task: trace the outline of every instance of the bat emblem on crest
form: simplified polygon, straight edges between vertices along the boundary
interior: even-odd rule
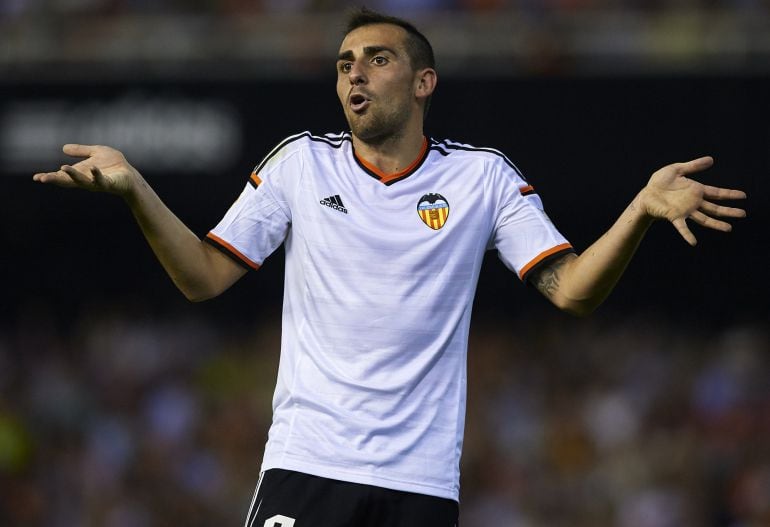
[[[442,228],[446,222],[449,214],[450,209],[448,201],[442,195],[435,193],[430,193],[421,197],[417,206],[417,211],[420,218],[427,226],[434,230],[438,230]]]

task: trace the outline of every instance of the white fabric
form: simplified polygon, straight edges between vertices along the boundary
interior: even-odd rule
[[[281,357],[273,405],[274,415],[262,467],[293,470],[325,477],[458,500],[459,468],[465,413],[467,340],[473,299],[484,252],[496,247],[507,266],[518,273],[551,251],[570,247],[547,218],[536,194],[521,195],[527,184],[512,164],[499,152],[432,140],[423,162],[404,178],[386,185],[355,158],[349,134],[315,136],[305,133],[286,139],[256,170],[258,186],[249,185],[211,234],[257,266],[285,241],[286,260]],[[417,209],[422,197],[438,193],[449,205],[445,225],[435,230],[423,222]]]

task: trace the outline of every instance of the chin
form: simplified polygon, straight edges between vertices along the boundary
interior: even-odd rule
[[[349,121],[352,133],[355,136],[360,140],[369,144],[381,144],[395,136],[398,135],[396,131],[387,127],[377,126],[378,123],[365,123]]]
[[[383,133],[378,133],[371,131],[356,131],[354,128],[352,131],[353,135],[363,142],[372,145],[376,145],[384,143],[389,139],[393,137],[393,134]]]

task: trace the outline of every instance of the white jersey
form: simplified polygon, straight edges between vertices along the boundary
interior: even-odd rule
[[[419,158],[403,172],[387,176],[355,155],[350,134],[315,136],[307,132],[287,138],[256,168],[242,194],[206,239],[249,268],[256,268],[284,242],[286,260],[280,365],[273,403],[274,413],[262,467],[288,469],[323,477],[458,500],[460,459],[465,416],[467,344],[472,304],[485,250],[496,248],[503,262],[522,279],[539,263],[573,249],[544,214],[540,199],[511,162],[499,152],[446,141],[425,140]]]

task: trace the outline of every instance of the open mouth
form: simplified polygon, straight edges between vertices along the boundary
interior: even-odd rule
[[[351,95],[349,99],[351,108],[355,113],[360,113],[366,110],[369,105],[370,101],[367,97],[360,93],[356,93]]]

